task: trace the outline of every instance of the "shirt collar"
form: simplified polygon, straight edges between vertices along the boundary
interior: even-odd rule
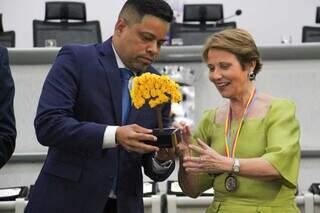
[[[112,48],[114,52],[116,59],[117,64],[119,69],[123,68],[127,68],[126,67],[120,58],[115,49],[113,43],[112,44]]]

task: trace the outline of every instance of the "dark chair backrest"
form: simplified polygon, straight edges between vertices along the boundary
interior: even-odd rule
[[[207,24],[203,25],[199,24],[174,23],[171,26],[170,37],[171,41],[171,45],[203,45],[207,38],[211,35],[217,32],[230,28],[236,28],[236,24],[235,22],[232,22],[228,23],[223,23],[215,25],[213,24]]]
[[[0,32],[1,32],[5,31],[3,30],[2,19],[2,14],[0,12]]]
[[[79,2],[57,2],[53,1],[55,2],[46,2],[45,9],[45,21],[54,20],[58,20],[62,22],[67,22],[70,20],[77,20],[82,22],[86,22],[86,8],[85,3]]]
[[[236,22],[234,21],[232,22],[228,22],[218,23],[217,22],[216,27],[228,29],[233,29],[237,27],[236,24]]]
[[[9,47],[15,47],[15,32],[13,31],[5,31],[3,30],[2,19],[2,14],[0,14],[0,46]]]
[[[40,47],[51,46],[47,44],[53,44],[52,46],[62,47],[67,44],[78,44],[101,43],[102,41],[100,24],[99,21],[86,21],[86,12],[85,3],[79,2],[46,2],[45,21],[37,20],[33,20],[33,33],[34,47]]]
[[[15,32],[13,31],[8,31],[6,32],[0,32],[0,46],[9,47],[15,47]]]
[[[232,22],[224,23],[223,4],[185,4],[184,7],[183,19],[183,23],[172,23],[171,27],[170,34],[171,45],[202,45],[208,37],[214,33],[224,30],[228,28],[236,28],[236,22]],[[215,22],[215,24],[210,24],[207,22]],[[198,23],[192,23],[196,21]]]
[[[214,22],[221,21],[223,18],[223,5],[221,4],[186,4],[185,6],[184,4],[183,20],[184,22],[188,22],[193,21],[191,22],[197,21],[203,24],[204,24],[209,21],[216,21]]]
[[[83,23],[58,23],[35,20],[33,22],[33,31],[34,47],[43,47],[47,46],[45,41],[54,40],[57,47],[61,47],[67,44],[81,44],[98,43],[102,42],[100,25],[99,21],[90,21]]]
[[[320,27],[314,27],[308,26],[304,26],[302,30],[302,42],[320,42]]]

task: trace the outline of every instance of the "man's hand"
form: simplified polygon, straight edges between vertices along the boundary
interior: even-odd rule
[[[124,147],[128,152],[132,151],[140,153],[156,152],[159,151],[159,148],[155,146],[145,144],[143,141],[155,141],[158,139],[150,133],[152,133],[152,129],[147,129],[136,124],[132,124],[132,125],[121,126],[117,128],[115,138],[116,136],[116,139],[117,143]]]
[[[162,148],[157,152],[156,153],[155,159],[159,162],[162,163],[169,160],[174,160],[175,156],[175,148]]]

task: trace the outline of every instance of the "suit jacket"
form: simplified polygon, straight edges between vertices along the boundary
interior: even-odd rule
[[[15,120],[13,105],[15,90],[14,84],[9,65],[8,52],[6,48],[0,47],[0,168],[8,161],[12,154],[15,148],[16,133]]]
[[[121,85],[120,74],[112,47],[111,38],[102,44],[83,46],[66,46],[61,49],[44,83],[34,124],[38,141],[42,144],[49,147],[47,158],[40,174],[35,184],[26,212],[37,212],[41,213],[54,212],[64,213],[77,212],[99,213],[103,210],[109,194],[114,176],[118,173],[117,191],[118,213],[143,213],[143,187],[141,167],[143,167],[145,174],[155,181],[163,181],[171,174],[174,168],[174,163],[167,173],[159,175],[152,170],[152,154],[141,154],[125,151],[119,144],[116,148],[102,149],[103,138],[105,130],[108,125],[122,125],[121,120]],[[135,123],[148,128],[157,128],[156,110],[145,106],[138,110],[132,108],[129,113],[127,124]],[[164,124],[169,126],[169,114],[170,106],[166,106],[163,111]],[[148,71],[157,73],[151,66]],[[118,161],[118,172],[114,165]]]

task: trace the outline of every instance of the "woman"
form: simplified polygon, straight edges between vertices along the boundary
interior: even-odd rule
[[[291,101],[270,96],[256,89],[253,81],[260,70],[262,66],[257,48],[253,39],[249,33],[240,29],[232,29],[213,34],[204,45],[203,58],[209,69],[208,75],[210,81],[214,84],[221,95],[229,100],[226,105],[205,112],[191,138],[190,130],[188,126],[181,124],[183,132],[184,142],[177,145],[180,153],[179,183],[185,194],[191,197],[197,197],[204,191],[213,187],[215,194],[214,201],[207,210],[207,213],[217,212],[227,213],[276,212],[283,213],[300,212],[295,203],[295,194],[297,186],[300,158],[299,136],[300,136],[299,124],[295,116],[295,104]]]

